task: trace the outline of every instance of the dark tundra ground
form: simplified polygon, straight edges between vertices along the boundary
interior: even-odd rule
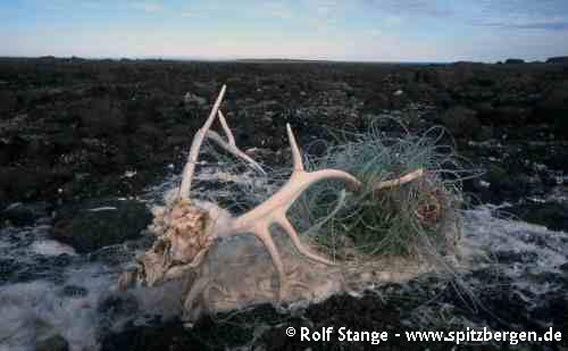
[[[547,226],[552,231],[568,231],[568,65],[560,63],[479,64],[463,62],[444,65],[417,65],[285,62],[247,62],[207,63],[156,61],[57,59],[48,57],[40,59],[0,59],[0,219],[5,229],[31,226],[39,219],[50,224],[50,235],[73,246],[80,253],[92,252],[102,247],[137,237],[150,218],[144,206],[135,201],[115,203],[117,197],[134,197],[173,174],[180,173],[193,133],[200,127],[221,84],[229,85],[223,108],[242,148],[259,147],[276,155],[287,146],[285,123],[291,123],[302,143],[329,136],[324,127],[364,131],[371,116],[384,114],[397,115],[418,131],[435,124],[443,124],[454,136],[458,152],[486,173],[465,183],[470,205],[510,203],[506,210],[524,221]],[[322,326],[350,325],[359,329],[408,329],[408,313],[436,299],[437,306],[451,306],[448,319],[454,321],[461,318],[503,330],[517,329],[542,330],[551,325],[568,335],[568,263],[548,275],[539,275],[540,283],[555,286],[543,296],[521,295],[507,274],[474,270],[467,279],[496,288],[477,295],[482,308],[470,307],[477,304],[459,296],[451,283],[429,282],[429,276],[404,286],[386,286],[361,298],[339,296],[307,308],[300,317],[281,313],[265,305],[231,318],[201,320],[190,333],[174,322],[143,327],[128,326],[123,332],[101,336],[103,350],[167,349],[176,350],[234,347],[250,343],[270,349],[284,349],[333,347],[339,349],[341,345],[305,345],[284,336],[282,324]],[[67,265],[70,258],[63,255],[38,262],[43,268],[24,266],[10,258],[0,257],[0,286],[50,275],[44,271]],[[503,265],[530,264],[539,260],[531,252],[497,251],[496,257]],[[120,209],[112,215],[86,213],[80,209],[113,204]],[[124,314],[124,308],[136,308],[117,301],[104,301],[99,309]],[[566,350],[567,342],[556,345],[533,345],[534,349]],[[260,320],[272,326],[258,334],[249,326]],[[526,243],[550,247],[533,233],[526,238]],[[542,301],[535,307],[523,301],[537,298]],[[449,345],[431,345],[430,349],[447,349]],[[424,349],[423,343],[404,347]],[[92,233],[77,239],[74,233]],[[396,350],[399,346],[393,343],[385,346]]]

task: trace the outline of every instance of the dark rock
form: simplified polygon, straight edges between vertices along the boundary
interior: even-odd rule
[[[495,253],[495,256],[500,263],[506,263],[504,264],[511,263],[519,262],[526,263],[535,262],[538,258],[536,253],[527,251],[523,252],[517,252],[513,250],[507,251],[499,251]]]
[[[15,283],[18,282],[26,282],[39,279],[47,280],[53,282],[59,283],[64,279],[63,272],[66,267],[72,262],[73,257],[67,254],[62,254],[57,256],[52,256],[34,255],[31,261],[6,258],[0,259],[0,284],[7,282]]]
[[[36,351],[65,351],[69,350],[69,345],[67,341],[60,335],[55,335],[39,342],[36,346]]]
[[[9,282],[26,282],[40,279],[50,281],[59,284],[63,283],[65,278],[63,273],[66,267],[70,265],[73,261],[73,257],[65,253],[57,256],[51,256],[35,255],[33,262],[19,262],[16,260],[13,261],[6,278]]]
[[[58,212],[52,233],[53,239],[72,245],[79,253],[91,252],[106,246],[121,243],[127,240],[137,238],[142,230],[150,223],[152,216],[144,203],[130,200],[126,201],[111,200],[107,201],[89,201],[85,203],[67,205]]]
[[[91,137],[97,137],[113,135],[117,133],[128,124],[123,112],[119,104],[111,98],[106,96],[99,98],[87,99],[82,105],[78,107],[78,113],[80,120],[80,130],[82,134]]]
[[[463,106],[454,106],[444,112],[441,117],[442,122],[450,131],[455,137],[471,137],[479,130],[480,124],[479,120],[478,120],[476,111]]]
[[[481,126],[478,131],[474,136],[476,141],[485,141],[493,139],[495,137],[495,133],[493,127],[489,126]]]
[[[546,226],[549,230],[557,230],[568,231],[568,204],[562,203],[529,203],[525,204],[517,205],[507,210],[525,221],[532,223]]]
[[[4,167],[0,167],[0,199],[17,199],[23,201],[35,198],[41,193],[41,190],[44,185],[44,182],[38,174],[28,169],[25,169],[21,167]],[[9,151],[8,154],[12,154]]]
[[[67,285],[62,289],[62,294],[69,297],[83,297],[87,295],[89,291],[85,288],[80,286],[71,285]]]
[[[16,226],[21,226],[30,225],[34,223],[38,218],[43,217],[48,215],[49,206],[45,203],[26,204],[20,203],[15,203],[8,206],[0,212],[0,223],[5,224]]]
[[[0,284],[6,281],[9,281],[13,273],[17,270],[18,266],[14,260],[12,259],[0,258]]]
[[[211,349],[211,346],[192,335],[185,329],[181,323],[171,322],[166,324],[158,326],[150,326],[131,328],[116,334],[110,334],[103,339],[101,349],[104,351],[116,351],[137,350],[141,351],[146,350],[151,351],[163,349],[167,344],[167,349],[171,351]]]
[[[538,121],[545,121],[551,123],[558,134],[559,133],[564,137],[568,136],[568,118],[566,118],[568,113],[568,81],[565,80],[552,86],[543,93],[535,108],[532,118]]]
[[[490,122],[493,117],[495,111],[494,107],[491,102],[485,101],[483,102],[479,102],[473,105],[472,107],[477,113],[478,118],[483,122],[486,123],[486,122]]]
[[[496,125],[502,124],[511,125],[509,124],[518,125],[523,125],[525,121],[531,113],[529,109],[519,106],[503,105],[505,106],[498,106],[494,109],[493,118],[490,120]]]
[[[0,90],[0,114],[6,114],[12,111],[13,111],[16,106],[17,102],[16,94],[13,92],[9,90]]]
[[[491,198],[490,202],[495,203],[499,203],[505,200],[513,200],[522,198],[527,192],[527,188],[531,186],[527,178],[524,174],[516,172],[494,165],[489,168],[488,173],[484,177],[489,184],[489,188],[487,190],[491,193]]]

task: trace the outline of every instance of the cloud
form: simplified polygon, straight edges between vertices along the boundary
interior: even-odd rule
[[[348,3],[335,0],[314,0],[304,3],[305,13],[310,15],[305,21],[308,25],[317,32],[324,34],[336,29],[339,23],[345,20],[348,15],[349,7]]]
[[[145,2],[135,2],[130,5],[134,8],[134,9],[142,11],[146,13],[154,13],[161,12],[163,9],[162,5],[158,4],[159,3]]]
[[[375,9],[396,15],[397,16],[414,16],[443,17],[448,17],[455,13],[448,4],[432,0],[365,0],[369,5]]]
[[[500,19],[482,20],[473,21],[472,24],[480,26],[497,27],[508,29],[544,30],[547,31],[563,31],[568,30],[568,18],[557,17],[555,18],[543,18],[540,16],[536,16],[533,18],[516,16],[518,17]]]
[[[541,0],[537,1],[527,0],[503,0],[499,1],[481,0],[477,12],[470,16],[468,22],[475,26],[497,27],[505,29],[528,30],[561,31],[568,29],[568,3],[564,0]]]
[[[537,22],[529,24],[521,25],[516,26],[516,28],[523,29],[537,29],[553,31],[563,31],[568,30],[568,21],[563,21],[565,22]]]
[[[271,1],[269,2],[263,3],[263,11],[270,16],[284,20],[287,20],[293,18],[293,13],[289,6],[282,2],[278,1]]]
[[[315,5],[316,13],[320,16],[325,17],[332,16],[336,14],[338,8],[338,4],[336,1],[330,0],[319,0],[314,3]]]

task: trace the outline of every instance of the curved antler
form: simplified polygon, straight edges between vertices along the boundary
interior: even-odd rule
[[[361,188],[361,183],[352,175],[344,171],[333,169],[326,169],[313,172],[305,171],[300,151],[290,125],[287,123],[287,131],[292,153],[294,170],[289,180],[274,194],[264,202],[251,210],[238,217],[233,218],[215,234],[219,237],[248,233],[255,235],[264,245],[269,253],[279,276],[281,290],[286,284],[285,272],[281,257],[270,234],[270,226],[277,223],[288,235],[294,245],[300,253],[312,260],[331,265],[331,261],[312,252],[302,244],[298,234],[285,214],[299,196],[310,186],[317,182],[327,179],[335,179],[344,181],[354,190]]]
[[[213,106],[209,116],[203,126],[195,133],[188,157],[188,159],[183,171],[182,181],[180,186],[178,195],[180,199],[188,199],[194,172],[200,149],[207,132],[211,127],[217,114],[226,90],[226,85],[223,85],[219,94]]]
[[[293,171],[287,182],[275,193],[264,202],[251,210],[237,217],[232,216],[229,212],[214,203],[196,200],[175,202],[169,209],[156,216],[154,220],[155,230],[161,240],[170,243],[166,250],[158,243],[144,256],[142,274],[142,278],[131,272],[124,273],[118,282],[121,287],[131,284],[135,279],[144,279],[149,284],[182,276],[199,265],[216,238],[248,233],[254,235],[263,243],[270,255],[279,277],[280,284],[279,297],[282,298],[282,291],[286,286],[286,277],[283,263],[270,231],[271,225],[276,224],[285,231],[298,251],[311,260],[330,265],[334,263],[313,252],[303,245],[295,228],[287,217],[288,210],[307,188],[320,181],[332,179],[344,181],[350,190],[359,191],[362,187],[361,182],[352,175],[344,171],[335,169],[326,169],[310,172],[305,170],[300,149],[289,124],[286,127],[293,160]],[[263,173],[261,166],[237,147],[234,137],[223,115],[219,109],[227,87],[224,84],[204,125],[194,135],[178,194],[179,200],[189,200],[191,185],[201,145],[206,136],[227,151],[244,160],[252,167]],[[374,190],[378,190],[402,185],[420,177],[425,173],[421,168],[400,178],[381,182],[374,185]],[[227,140],[214,131],[210,130],[217,116]],[[201,283],[196,283],[197,288],[193,289],[186,300],[186,308],[200,288]]]
[[[226,90],[226,85],[223,85],[210,112],[209,116],[204,124],[195,134],[191,146],[187,161],[184,167],[181,184],[178,193],[179,199],[189,199],[192,181],[200,149],[204,139],[206,136],[221,146],[222,148],[247,162],[250,166],[265,175],[265,173],[261,166],[249,156],[240,150],[237,146],[233,135],[229,127],[225,118],[219,109]],[[226,135],[228,141],[226,141],[217,133],[210,129],[217,116]]]

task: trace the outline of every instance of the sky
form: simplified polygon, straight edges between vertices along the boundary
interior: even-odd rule
[[[463,60],[492,62],[509,58],[521,58],[527,60],[543,60],[552,56],[568,55],[568,0],[266,0],[212,0],[208,1],[176,0],[166,1],[110,0],[0,0],[0,56],[75,56],[91,58],[144,58],[148,57],[203,59],[273,58],[366,61],[445,62]]]

